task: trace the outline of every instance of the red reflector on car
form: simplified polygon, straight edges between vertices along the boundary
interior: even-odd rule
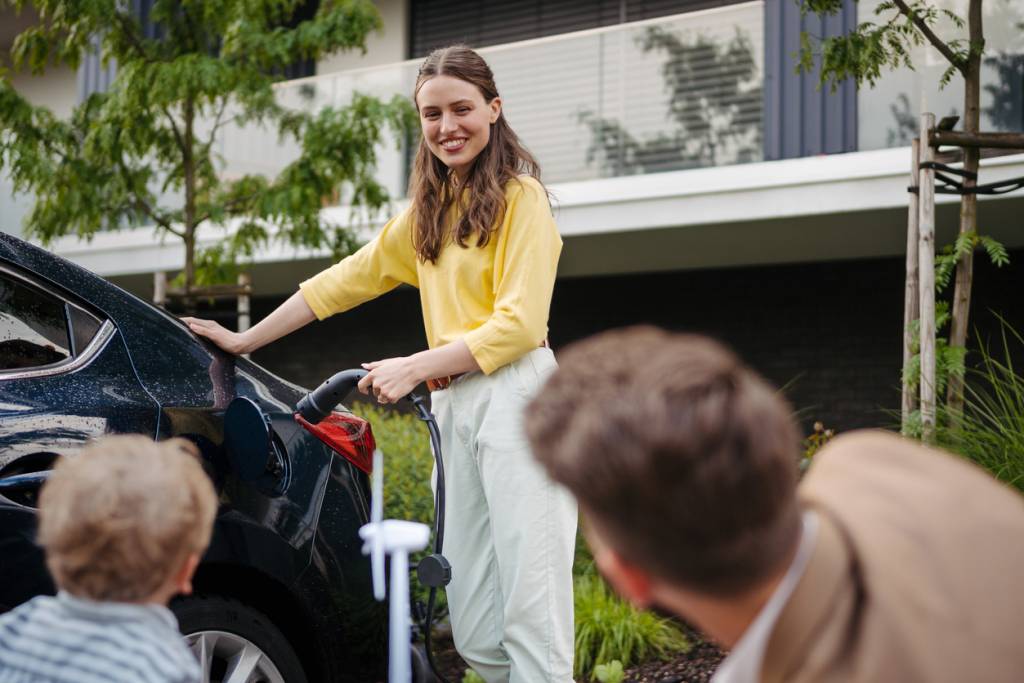
[[[372,458],[375,447],[375,442],[369,422],[352,414],[333,412],[318,424],[311,423],[296,413],[295,418],[302,426],[334,451],[346,459],[359,469],[368,474],[372,473]]]

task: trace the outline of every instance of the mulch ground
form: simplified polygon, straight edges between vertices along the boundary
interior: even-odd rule
[[[688,652],[675,658],[664,661],[656,660],[640,664],[625,670],[624,683],[705,683],[710,680],[725,654],[713,644],[704,640],[696,631],[684,625],[683,629],[692,645]]]
[[[684,625],[683,628],[693,646],[687,653],[665,661],[658,660],[642,663],[625,670],[624,683],[707,683],[724,657],[724,653],[711,643],[707,642],[694,630]],[[467,667],[456,651],[449,635],[440,630],[434,643],[435,660],[442,675],[451,683],[460,683]]]

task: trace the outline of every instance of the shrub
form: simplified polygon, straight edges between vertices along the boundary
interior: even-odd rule
[[[597,571],[592,553],[582,533],[582,530],[578,528],[576,536],[573,569],[574,577],[589,575],[596,575]],[[582,518],[580,522],[582,525]]]
[[[621,683],[624,679],[624,670],[621,662],[614,660],[607,664],[597,665],[594,670],[594,676],[599,683]]]
[[[433,495],[429,484],[433,463],[426,426],[415,416],[357,401],[351,407],[352,412],[369,421],[378,447],[384,455],[384,518],[412,520],[433,526]]]
[[[818,421],[813,424],[813,430],[811,434],[803,440],[802,445],[803,449],[801,459],[799,463],[800,473],[805,472],[811,465],[814,455],[832,439],[835,435],[834,430],[825,428],[822,422]]]
[[[414,415],[376,406],[363,402],[354,402],[350,407],[352,412],[369,421],[378,447],[384,455],[384,518],[399,519],[420,522],[433,527],[433,496],[430,484],[433,462],[426,425]],[[426,602],[428,590],[413,576],[410,582],[413,599]],[[433,538],[428,549],[411,557],[410,562],[416,562],[421,557],[432,552]],[[438,591],[439,609],[444,610],[444,591]]]
[[[938,430],[937,439],[940,445],[974,462],[1005,483],[1024,491],[1024,377],[1014,370],[1010,341],[1016,339],[1016,344],[1024,345],[1024,338],[1002,320],[1002,347],[996,355],[984,347],[980,352],[981,361],[979,366],[967,372],[965,387],[965,406],[963,415],[956,417],[940,415],[939,423],[949,425]]]
[[[650,612],[638,610],[614,595],[602,579],[595,575],[583,575],[575,579],[575,676],[589,680],[593,677],[597,664],[618,659],[624,669],[636,662],[657,658],[666,659],[675,654],[687,651],[690,646],[682,631],[672,620],[660,617]]]

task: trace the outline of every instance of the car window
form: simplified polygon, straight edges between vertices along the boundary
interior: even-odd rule
[[[102,323],[99,319],[79,307],[69,303],[67,307],[68,318],[71,330],[71,341],[73,345],[72,352],[77,357],[85,350],[89,343],[95,336]]]
[[[71,357],[71,348],[64,302],[49,294],[26,284],[0,271],[0,370],[36,367],[58,363]]]

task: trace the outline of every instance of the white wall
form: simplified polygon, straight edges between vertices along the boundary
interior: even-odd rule
[[[24,96],[34,105],[47,107],[61,118],[69,117],[77,101],[77,72],[64,65],[48,67],[42,75],[33,75],[26,71],[12,73],[11,81],[17,91]]]
[[[403,61],[407,58],[409,14],[409,0],[376,0],[375,4],[380,12],[384,26],[382,30],[371,34],[367,39],[367,51],[365,55],[357,51],[341,53],[320,61],[317,66],[317,75],[345,70],[375,66]]]

